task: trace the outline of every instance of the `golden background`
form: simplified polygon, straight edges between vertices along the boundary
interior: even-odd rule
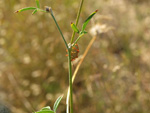
[[[75,70],[77,63],[93,36],[94,30],[98,28],[100,33],[88,53],[77,74],[73,88],[74,92],[74,112],[77,113],[149,113],[150,109],[150,0],[85,0],[79,23],[79,28],[81,28],[83,22],[91,13],[97,9],[99,10],[92,20],[88,25],[86,29],[89,33],[85,35],[80,40],[78,44],[80,49],[79,58],[76,62],[74,62],[73,70]],[[39,110],[44,106],[52,106],[57,97],[63,94],[65,94],[68,86],[68,72],[66,52],[65,46],[57,29],[50,15],[40,12],[36,13],[35,15],[31,15],[31,11],[28,11],[17,14],[13,13],[17,10],[24,7],[32,6],[36,6],[35,1],[33,0],[0,0],[0,100],[4,103],[11,109],[12,113],[30,113],[34,111]],[[70,25],[71,22],[75,22],[75,20],[80,2],[80,0],[40,0],[41,8],[44,9],[44,6],[51,6],[54,12],[54,14],[67,41],[69,43],[72,32]],[[64,97],[58,109],[57,113],[65,113],[65,96]]]

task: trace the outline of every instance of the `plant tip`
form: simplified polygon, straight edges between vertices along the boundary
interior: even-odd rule
[[[13,13],[18,13],[19,11],[18,10]]]
[[[45,6],[45,10],[48,12],[50,12],[52,10],[51,7]]]
[[[94,12],[98,12],[98,8],[97,10]]]

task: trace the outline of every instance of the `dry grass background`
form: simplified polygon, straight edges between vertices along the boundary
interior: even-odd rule
[[[106,32],[99,35],[94,43],[80,69],[75,80],[74,89],[74,106],[75,112],[82,113],[149,113],[150,109],[150,49],[150,0],[86,0],[83,9],[80,20],[81,24],[88,15],[96,9],[100,10],[88,26],[88,32],[91,29],[95,29],[95,25],[101,26],[102,25],[107,25],[106,29],[109,28],[114,28]],[[6,103],[11,109],[13,113],[30,113],[35,110],[39,110],[42,106],[50,105],[52,106],[55,100],[60,94],[65,93],[68,84],[67,61],[65,46],[51,17],[48,15],[41,13],[36,14],[32,16],[30,11],[19,14],[14,14],[14,11],[20,8],[28,6],[35,6],[34,0],[0,0],[0,100]],[[70,26],[70,22],[75,20],[78,7],[80,1],[62,0],[40,0],[42,8],[46,5],[52,7],[59,24],[68,42],[69,41],[72,33]],[[82,38],[79,43],[80,54],[81,56],[92,37],[92,33],[89,33]],[[65,97],[59,106],[58,113],[65,113]],[[75,62],[74,67],[77,66]]]

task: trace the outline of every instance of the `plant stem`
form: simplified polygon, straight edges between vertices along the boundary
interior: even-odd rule
[[[77,26],[78,24],[79,19],[82,8],[84,0],[81,0],[80,6],[78,12],[75,25]],[[73,43],[75,35],[75,31],[74,30],[72,36],[71,41],[71,45]]]
[[[94,36],[89,43],[84,53],[85,54],[83,54],[81,59],[76,67],[76,68],[72,76],[72,85],[74,81],[78,71],[81,65],[89,50],[94,42],[96,38],[96,36]],[[68,106],[70,94],[70,88],[68,87],[67,97],[66,102],[67,106],[66,109],[66,113],[69,113],[69,106]]]
[[[70,94],[70,113],[73,113],[73,96],[72,81],[72,72],[71,57],[71,49],[73,49],[68,47],[68,56],[69,70],[69,88],[70,92],[69,90],[70,93],[68,95]],[[77,26],[78,24],[79,19],[83,4],[84,0],[81,0],[80,6],[78,12],[75,25]],[[68,104],[69,100],[67,97],[66,103],[67,101],[66,105],[67,104],[66,112],[69,113],[69,102]],[[72,36],[71,41],[71,45],[73,43],[75,34],[75,32],[74,30]]]
[[[98,36],[96,36],[92,37],[92,38],[84,52],[81,59],[77,65],[72,77],[72,83],[73,83],[79,69],[82,63],[88,52],[93,44],[97,37]]]
[[[68,53],[68,57],[69,71],[69,81],[70,95],[70,113],[73,113],[73,94],[72,81],[72,71],[71,58],[71,51],[72,47],[69,47]]]
[[[66,46],[67,50],[69,50],[68,45],[63,35],[63,33],[62,33],[60,28],[53,14],[53,12],[50,13],[58,29],[61,35]],[[52,10],[51,9],[51,11],[52,11]]]
[[[77,43],[80,38],[85,34],[83,33],[80,35],[79,36],[75,41],[73,44],[73,46]]]
[[[73,93],[72,88],[73,90],[72,85],[72,71],[71,58],[71,52],[72,46],[70,45],[69,47],[60,29],[59,25],[58,25],[56,20],[54,16],[51,8],[49,7],[48,6],[46,10],[49,12],[50,12],[51,15],[60,33],[63,39],[65,44],[68,51],[68,58],[69,72],[69,80],[70,94],[70,113],[73,113]]]

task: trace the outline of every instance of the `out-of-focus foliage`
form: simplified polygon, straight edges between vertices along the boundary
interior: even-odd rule
[[[98,9],[99,11],[97,15],[95,15],[93,21],[87,26],[91,34],[87,34],[79,41],[80,55],[83,53],[90,40],[95,29],[99,28],[101,32],[109,27],[113,29],[98,36],[90,51],[80,69],[74,84],[74,106],[75,112],[86,113],[148,113],[150,110],[150,70],[150,9],[150,0],[86,0],[81,15],[79,26],[81,28],[80,23],[83,23],[86,18],[93,10]],[[23,7],[32,6],[36,5],[34,0],[0,0],[0,99],[6,102],[14,113],[31,113],[32,111],[36,111],[40,109],[44,106],[52,106],[57,97],[62,93],[66,93],[68,85],[67,60],[65,46],[55,25],[51,17],[45,13],[39,12],[34,15],[27,11],[19,14],[14,14],[14,11]],[[64,0],[40,0],[40,7],[51,6],[58,22],[68,42],[69,42],[72,32],[70,25],[71,21],[75,22],[76,14],[80,1]],[[63,99],[59,107],[57,112],[65,113],[65,99]],[[74,64],[75,69],[76,64]]]
[[[53,111],[50,106],[44,107],[39,111],[35,112],[36,113],[56,113],[57,107],[58,109],[59,104],[63,97],[64,96],[59,96],[61,97],[58,97],[53,106]]]

